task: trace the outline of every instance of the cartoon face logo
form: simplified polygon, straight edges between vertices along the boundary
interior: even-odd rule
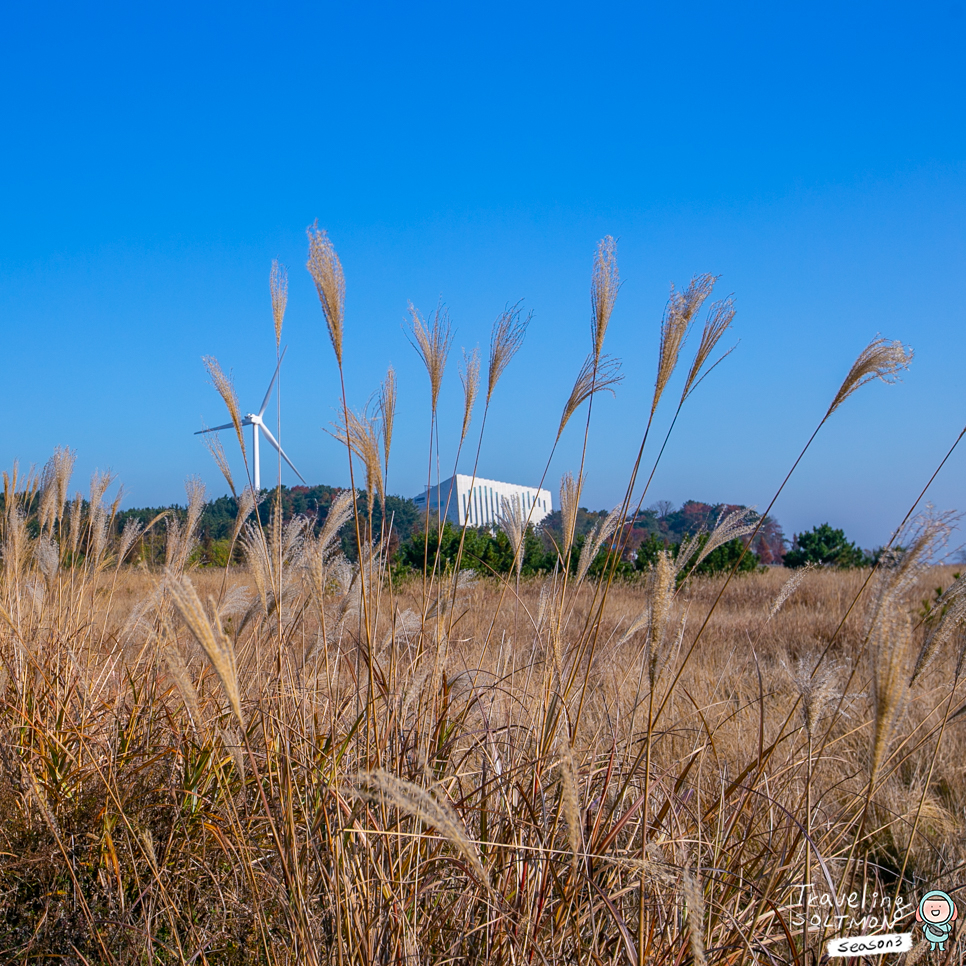
[[[935,890],[923,896],[919,903],[916,914],[917,921],[921,923],[925,939],[929,941],[931,951],[939,950],[944,951],[947,940],[952,929],[952,923],[958,918],[958,911],[954,902],[946,892]]]

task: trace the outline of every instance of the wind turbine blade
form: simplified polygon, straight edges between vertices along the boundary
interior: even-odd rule
[[[259,426],[265,435],[267,440],[277,451],[288,464],[302,482],[306,482],[287,455],[282,449],[269,430],[263,424]]]
[[[201,430],[194,433],[195,435],[213,432],[228,429],[234,429],[234,423],[230,423],[219,426],[212,427]]]
[[[258,412],[259,417],[263,415],[269,401],[270,396],[275,385],[278,375],[281,363],[287,350],[287,346],[283,350],[279,359],[276,369],[264,398],[261,407]]]

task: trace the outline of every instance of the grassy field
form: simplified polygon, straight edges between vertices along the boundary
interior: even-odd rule
[[[45,580],[36,546],[20,580],[5,582],[3,625],[1,947],[6,961],[159,962],[789,962],[841,929],[833,922],[802,930],[802,891],[866,896],[863,913],[884,916],[880,896],[911,904],[917,891],[955,879],[964,865],[963,725],[950,717],[966,698],[958,674],[963,639],[951,635],[910,688],[908,679],[935,618],[920,623],[923,603],[954,582],[949,568],[921,567],[905,584],[888,636],[875,632],[874,602],[887,607],[899,568],[882,572],[848,613],[869,571],[808,571],[777,608],[792,572],[779,569],[732,580],[689,659],[686,655],[726,578],[691,580],[661,604],[659,581],[613,586],[598,617],[593,584],[571,588],[558,608],[552,578],[523,582],[518,595],[492,580],[471,579],[426,603],[419,579],[373,595],[371,656],[359,641],[364,620],[358,574],[313,538],[282,531],[282,607],[275,607],[277,544],[248,569],[180,573],[153,574],[126,567],[68,566]]]
[[[910,513],[874,570],[809,570],[695,577],[701,556],[734,539],[752,540],[761,520],[738,510],[628,584],[613,578],[625,533],[661,456],[648,420],[622,505],[591,534],[570,566],[583,466],[561,480],[559,566],[543,578],[481,577],[456,566],[441,572],[429,546],[422,575],[394,581],[388,539],[345,491],[320,527],[303,517],[258,525],[251,488],[237,490],[219,442],[211,450],[242,506],[235,535],[245,566],[192,569],[204,490],[189,483],[187,512],[153,522],[166,543],[164,567],[131,566],[142,532],[134,520],[118,533],[106,478],[95,474],[87,497],[68,498],[73,455],[59,450],[40,475],[5,475],[0,589],[0,961],[87,964],[599,964],[813,963],[830,937],[910,930],[918,894],[959,884],[964,870],[963,674],[966,581],[938,565],[954,521],[947,515]],[[562,410],[558,441],[574,413],[617,380],[616,364],[601,352],[618,285],[613,243],[605,239],[594,262],[591,351]],[[343,408],[342,434],[370,508],[381,498],[392,436],[396,384],[390,370],[374,414]],[[479,396],[485,419],[498,380],[523,340],[526,322],[510,309],[494,325],[487,369],[469,355],[460,371],[466,402],[461,451]],[[676,368],[683,342],[715,280],[702,275],[670,300],[661,329],[652,417]],[[344,280],[325,233],[312,231],[309,262],[341,372]],[[877,339],[857,358],[817,429],[866,381],[893,378],[910,360],[902,345]],[[430,378],[430,439],[451,337],[444,314],[413,317],[412,335]],[[726,299],[710,308],[677,409],[714,365],[713,352],[735,313]],[[216,361],[208,361],[246,457],[237,402]],[[501,526],[519,552],[527,523],[518,505],[506,504]],[[284,313],[284,277],[272,272],[277,345]],[[345,526],[363,552],[353,563],[340,550]]]

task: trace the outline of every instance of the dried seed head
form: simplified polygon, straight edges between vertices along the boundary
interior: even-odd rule
[[[561,556],[565,558],[573,542],[579,502],[583,483],[583,474],[576,481],[572,473],[568,472],[561,479],[560,496],[562,531]]]
[[[899,380],[899,373],[909,367],[913,354],[911,347],[905,346],[899,341],[889,341],[881,337],[877,336],[858,356],[826,413],[825,420],[852,394],[862,386],[877,378],[888,384],[892,384]]]
[[[687,550],[683,541],[676,559],[676,566],[679,571],[683,570],[694,551],[698,551],[691,569],[695,569],[709,554],[722,545],[752,532],[756,529],[757,524],[747,518],[754,513],[754,508],[741,508],[726,514],[721,512],[714,528],[701,547],[699,536],[687,542]]]
[[[410,302],[409,307],[411,317],[410,328],[412,344],[423,361],[430,379],[432,414],[436,413],[440,388],[452,340],[451,323],[447,311],[440,303],[437,307],[430,323],[424,320]]]
[[[470,839],[462,822],[448,801],[440,795],[434,795],[428,790],[385,771],[380,770],[363,774],[358,777],[356,787],[345,789],[349,794],[393,806],[410,815],[414,816],[446,838],[464,857],[480,882],[489,888],[487,876],[482,865],[478,849]]]
[[[226,480],[233,496],[237,495],[227,458],[220,440],[219,432],[203,433],[203,440],[213,458]]]
[[[161,649],[170,676],[183,700],[192,727],[197,732],[203,721],[203,717],[199,700],[191,675],[174,635],[169,633],[165,630],[164,636],[161,642]]]
[[[392,439],[397,395],[396,388],[396,380],[394,369],[390,366],[381,388],[379,403],[379,411],[382,427],[384,469],[388,475],[388,465]]]
[[[694,966],[706,966],[706,954],[704,936],[705,903],[703,891],[695,876],[689,871],[685,871],[682,878],[681,892],[687,908],[687,921],[693,962]]]
[[[819,663],[813,658],[804,656],[799,658],[792,667],[783,658],[782,663],[801,701],[802,721],[808,736],[813,738],[816,726],[829,703],[838,693],[835,687],[835,679],[840,668],[838,664]]]
[[[910,650],[912,631],[909,615],[896,597],[889,595],[881,602],[876,621],[870,636],[872,662],[874,727],[870,771],[870,783],[877,777],[888,748],[894,726],[908,691]]]
[[[342,367],[343,324],[344,320],[345,286],[344,275],[340,260],[326,232],[319,229],[316,222],[307,231],[309,243],[309,254],[307,268],[315,283],[322,310],[325,318],[338,365]]]
[[[607,326],[609,322],[620,286],[616,255],[616,241],[609,235],[599,242],[594,262],[591,296],[593,317],[592,322],[593,355],[595,360],[600,359]]]
[[[491,333],[490,354],[488,370],[488,384],[486,402],[489,403],[498,381],[513,357],[522,345],[529,324],[532,318],[532,313],[522,320],[518,303],[510,307],[507,307],[495,321]]]
[[[564,750],[560,760],[561,770],[561,804],[567,827],[568,837],[568,843],[575,859],[582,851],[582,829],[578,782],[578,772],[571,745],[569,740],[564,739]]]
[[[783,585],[778,594],[773,602],[766,619],[766,623],[774,617],[797,588],[804,578],[806,574],[815,569],[815,565],[811,561],[806,566],[796,570],[793,574]]]
[[[935,625],[927,630],[913,669],[910,681],[911,685],[929,667],[935,656],[954,636],[966,623],[966,577],[960,577],[942,595],[936,603],[936,611],[941,615]]]
[[[241,708],[235,656],[231,642],[224,636],[216,610],[214,622],[210,621],[192,583],[186,578],[181,578],[170,572],[166,573],[167,586],[176,609],[195,638],[204,651],[219,679],[239,724],[244,729],[244,721]]]
[[[733,295],[712,305],[702,333],[700,343],[686,381],[681,398],[682,403],[703,378],[701,372],[712,352],[730,326],[735,314]],[[714,365],[734,350],[730,349]]]
[[[287,306],[288,290],[287,270],[277,260],[273,260],[270,276],[270,287],[275,333],[277,349],[279,347],[285,311]]]
[[[526,524],[526,518],[519,495],[515,494],[509,498],[505,497],[501,498],[501,511],[497,521],[499,529],[507,536],[514,552],[514,563],[518,578],[521,572],[523,561],[523,547]]]
[[[241,423],[240,411],[234,387],[230,378],[224,374],[216,358],[212,356],[204,356],[203,361],[211,381],[226,405],[242,451],[243,457],[247,461],[247,457]]]
[[[345,422],[341,420],[333,424],[334,430],[331,434],[357,456],[362,460],[366,473],[366,484],[371,508],[373,495],[377,494],[385,507],[385,497],[379,447],[379,434],[376,420],[365,413],[358,414],[348,409],[348,432]]]
[[[603,521],[596,524],[587,535],[580,553],[575,581],[575,586],[582,582],[594,560],[604,544],[614,532],[620,519],[620,508],[614,508]]]
[[[657,560],[650,576],[648,592],[650,617],[647,650],[649,681],[652,691],[663,668],[666,651],[664,644],[676,582],[677,568],[669,550],[663,550],[658,553]]]
[[[253,510],[259,501],[251,486],[246,486],[243,490],[241,494],[236,497],[236,514],[232,532],[231,541],[232,545],[236,541],[241,530]]]
[[[39,523],[41,530],[50,530],[62,517],[67,499],[67,491],[76,455],[71,449],[56,447],[51,457],[43,469],[40,480],[41,494],[41,502]]]
[[[605,390],[616,396],[614,387],[624,379],[620,372],[620,360],[607,356],[601,356],[596,365],[593,355],[589,355],[583,364],[563,411],[557,434],[558,441],[572,415],[581,404],[593,395]]]
[[[144,529],[144,525],[142,521],[132,518],[127,520],[124,527],[119,540],[116,553],[117,566],[120,567],[134,543],[141,535]]]
[[[464,395],[464,412],[461,433],[461,442],[465,440],[470,423],[473,409],[479,388],[480,370],[480,357],[478,347],[469,354],[463,349],[463,360],[459,369],[459,373]]]
[[[659,352],[659,362],[651,411],[653,416],[665,388],[677,364],[680,352],[695,315],[711,292],[717,278],[709,274],[695,275],[687,289],[679,293],[672,287],[667,309],[662,321]]]

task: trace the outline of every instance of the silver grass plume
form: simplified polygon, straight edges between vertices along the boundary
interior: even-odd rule
[[[212,356],[204,356],[203,362],[213,385],[226,405],[244,458],[247,460],[246,451],[237,396],[231,379],[224,374],[216,358]]]
[[[16,584],[24,569],[29,556],[30,548],[27,526],[27,519],[18,499],[8,499],[5,510],[6,524],[4,528],[2,550],[4,575],[8,586]]]
[[[141,535],[144,529],[144,523],[131,517],[125,524],[119,539],[116,554],[117,567],[119,567],[123,564],[125,559],[131,548]]]
[[[94,570],[100,569],[104,563],[104,559],[107,543],[108,528],[111,516],[104,502],[104,494],[115,478],[112,473],[101,473],[95,470],[91,478],[89,498],[89,528],[90,540],[89,544],[91,565]]]
[[[705,904],[703,890],[697,879],[688,869],[682,875],[681,893],[686,905],[687,913],[687,924],[691,947],[693,966],[706,966],[707,961],[704,938],[705,918]]]
[[[870,765],[870,784],[877,776],[886,754],[895,724],[908,693],[910,648],[912,635],[911,620],[901,601],[890,594],[880,603],[876,623],[870,636],[873,692],[874,729]]]
[[[187,564],[189,556],[196,546],[197,528],[205,502],[205,485],[199,478],[188,478],[185,483],[187,499],[186,519],[182,522],[170,516],[166,522],[167,531],[166,548],[166,567],[179,575],[183,572]]]
[[[681,401],[683,403],[703,377],[701,372],[718,343],[730,326],[735,315],[734,298],[730,296],[726,299],[713,303],[703,329],[700,342],[682,392]],[[731,352],[729,349],[714,365]]]
[[[162,653],[170,676],[182,698],[191,724],[196,733],[200,729],[203,719],[200,703],[191,675],[177,642],[176,638],[165,629],[164,637],[160,639]]]
[[[339,532],[352,516],[354,505],[354,498],[351,490],[343,490],[335,498],[330,505],[324,524],[318,536],[313,538],[310,532],[307,537],[302,560],[312,586],[318,607],[322,608],[329,568],[333,557],[339,549],[338,540]]]
[[[594,560],[604,544],[616,529],[621,515],[620,508],[614,508],[603,521],[599,521],[586,536],[578,561],[578,566],[575,581],[575,586],[582,582]]]
[[[319,229],[316,221],[307,231],[309,246],[309,256],[306,266],[315,283],[318,296],[339,368],[342,369],[344,311],[345,303],[345,280],[340,260],[326,232]]]
[[[391,365],[387,371],[386,378],[382,384],[380,394],[378,409],[381,425],[382,436],[384,473],[388,475],[388,466],[393,434],[397,395],[396,380],[394,369]]]
[[[509,498],[505,497],[501,498],[501,510],[497,522],[499,527],[509,540],[514,553],[515,568],[519,577],[522,569],[523,561],[523,548],[526,524],[526,518],[519,495],[514,494]]]
[[[490,352],[488,368],[488,380],[486,402],[489,403],[500,377],[523,343],[528,326],[532,318],[531,312],[524,320],[518,303],[507,307],[495,321],[491,331]]]
[[[470,423],[475,402],[479,390],[480,370],[480,357],[478,348],[474,348],[472,352],[468,354],[463,349],[463,361],[459,368],[459,373],[464,395],[464,409],[460,440],[461,442],[465,440]]]
[[[595,362],[600,360],[606,331],[614,306],[620,285],[616,256],[616,243],[612,236],[608,235],[599,242],[595,257],[592,278],[591,300],[592,306],[592,331],[593,355]]]
[[[237,721],[241,728],[245,727],[241,706],[234,649],[222,630],[217,611],[213,607],[214,621],[209,619],[195,589],[189,580],[168,571],[166,575],[167,585],[176,610],[201,647],[219,679]]]
[[[255,494],[252,486],[246,486],[242,492],[236,499],[236,513],[230,543],[234,544],[253,510],[262,498]]]
[[[878,335],[858,356],[833,400],[826,414],[825,420],[852,394],[868,382],[878,378],[889,385],[898,381],[900,372],[908,368],[913,358],[912,347],[905,346],[899,341],[889,341]]]
[[[583,474],[576,480],[571,472],[567,472],[561,479],[560,494],[561,519],[562,527],[561,557],[565,559],[568,552],[573,542],[579,503],[583,482]]]
[[[674,594],[677,569],[669,550],[664,550],[659,552],[650,576],[648,589],[649,605],[649,623],[647,643],[647,664],[649,682],[652,692],[662,669],[665,650],[664,643]]]
[[[574,860],[582,853],[582,835],[580,811],[577,769],[569,739],[565,737],[563,741],[564,749],[560,759],[561,775],[561,804],[567,828],[568,841]]]
[[[698,550],[691,569],[696,568],[706,557],[716,549],[734,539],[747,535],[755,530],[757,524],[747,519],[754,512],[754,508],[744,508],[725,513],[720,513],[715,525],[704,545],[700,546],[699,535],[682,542],[676,561],[678,571],[683,571],[692,555]]]
[[[939,598],[934,605],[941,615],[934,626],[927,631],[916,660],[910,680],[911,685],[929,667],[938,651],[944,647],[953,636],[954,632],[966,622],[966,576],[960,576]]]
[[[236,490],[228,461],[218,432],[205,432],[202,438],[211,455],[226,481],[233,496],[237,496]]]
[[[411,302],[409,308],[411,317],[410,326],[411,341],[424,364],[430,379],[432,413],[436,413],[440,388],[452,340],[452,328],[448,313],[442,305],[438,305],[430,321],[424,320]]]
[[[584,361],[562,413],[557,435],[558,441],[571,417],[581,404],[593,395],[603,391],[616,395],[614,387],[623,380],[620,370],[621,364],[618,359],[605,355],[600,357],[595,367],[594,355],[589,355]]]
[[[784,658],[781,662],[800,699],[801,705],[802,722],[807,734],[810,738],[814,736],[816,726],[833,697],[839,696],[835,686],[835,679],[840,667],[837,663],[819,663],[813,658],[801,656],[792,664]]]
[[[40,479],[41,495],[39,522],[41,531],[50,531],[63,515],[67,499],[67,492],[76,456],[75,452],[67,448],[57,447],[44,467]]]
[[[59,550],[56,543],[48,537],[41,535],[36,539],[33,551],[34,558],[47,586],[48,592],[52,590],[59,570],[60,562]]]
[[[794,571],[791,577],[785,581],[770,608],[766,619],[766,623],[770,621],[784,605],[801,583],[806,575],[816,568],[812,561],[805,565],[805,566]]]
[[[272,263],[270,275],[270,290],[276,343],[277,349],[280,345],[281,336],[288,295],[288,279],[286,269],[275,259]]]
[[[481,862],[478,850],[471,840],[457,814],[447,801],[423,788],[385,771],[379,770],[358,775],[355,786],[346,790],[355,796],[393,806],[435,829],[463,855],[481,884],[489,888],[489,882]]]
[[[332,435],[341,443],[346,446],[362,461],[366,474],[366,484],[371,508],[373,496],[378,494],[381,503],[385,506],[384,482],[380,452],[380,435],[377,419],[364,412],[360,414],[354,412],[350,409],[346,412],[347,422],[340,417],[333,425]]]
[[[652,417],[668,382],[677,364],[680,352],[693,321],[695,315],[711,292],[717,278],[709,274],[702,274],[693,277],[688,287],[682,292],[676,292],[672,285],[671,294],[661,327],[658,367],[651,410]]]

